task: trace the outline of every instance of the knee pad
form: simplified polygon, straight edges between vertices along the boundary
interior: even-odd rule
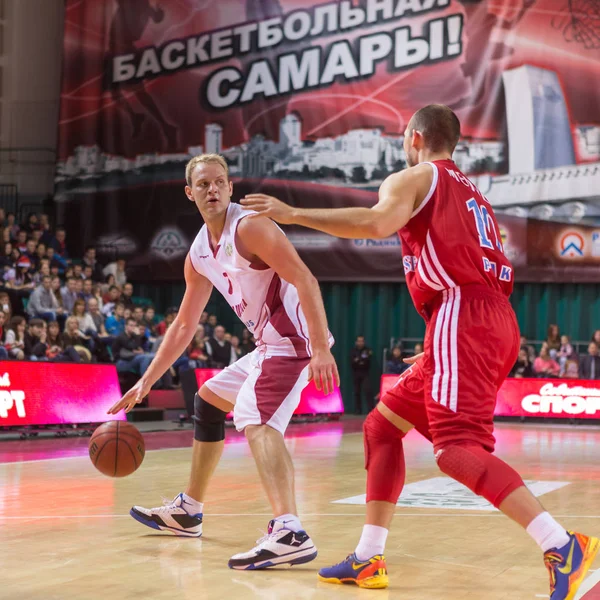
[[[227,413],[207,402],[196,393],[194,400],[194,413],[193,417],[194,423],[194,439],[198,441],[207,442],[218,442],[225,439],[225,421]]]
[[[522,478],[507,464],[480,446],[470,444],[466,445],[450,445],[437,451],[435,457],[441,471],[464,485],[478,495],[482,496],[497,508],[512,492],[524,485]]]
[[[374,409],[368,415],[363,425],[364,438],[365,466],[367,473],[367,501],[382,501],[396,503],[404,486],[405,476],[405,464],[403,446],[404,433],[384,417],[378,410]]]

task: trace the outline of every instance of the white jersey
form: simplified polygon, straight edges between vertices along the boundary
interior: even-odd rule
[[[296,288],[291,284],[281,279],[274,271],[264,263],[252,264],[239,253],[236,245],[237,229],[240,220],[254,213],[238,204],[230,203],[227,212],[224,229],[217,247],[213,250],[206,225],[203,226],[192,244],[189,255],[194,269],[209,280],[220,292],[246,327],[253,333],[259,345],[269,345],[269,353],[306,358],[312,355],[305,316],[300,305]],[[330,335],[330,344],[334,341]]]

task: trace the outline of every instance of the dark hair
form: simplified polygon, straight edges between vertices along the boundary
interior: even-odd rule
[[[42,281],[49,280],[53,279],[50,277],[52,276],[46,275],[45,275],[42,277]]]
[[[434,152],[440,152],[446,150],[453,152],[460,138],[460,121],[454,112],[447,106],[439,104],[431,104],[420,109],[413,115],[408,126],[410,136],[414,130],[419,131],[423,136],[427,148]]]
[[[115,304],[115,309],[120,306],[123,306],[121,307],[125,308],[125,304],[122,302],[118,302],[116,303]]]
[[[137,321],[132,317],[128,317],[126,321],[126,324],[130,324],[128,323],[132,322],[137,325]]]
[[[57,226],[55,232],[58,233],[60,231],[65,232],[66,234],[66,230],[64,226]]]
[[[152,309],[150,310],[155,310],[155,307],[151,304],[147,305],[144,309],[144,312],[147,312],[145,311]]]
[[[32,327],[41,327],[43,326],[45,322],[43,319],[39,318],[31,318],[29,322],[29,326]]]
[[[96,247],[92,245],[87,245],[85,249],[85,253],[86,253],[90,250],[95,250],[96,248]]]
[[[12,330],[16,332],[18,325],[26,323],[26,319],[24,317],[20,316],[13,316],[10,321],[8,327],[8,329]]]
[[[114,285],[113,285],[109,287],[109,292],[113,290],[114,289],[116,289],[118,292],[119,290],[118,286]],[[109,276],[110,278],[110,275]]]

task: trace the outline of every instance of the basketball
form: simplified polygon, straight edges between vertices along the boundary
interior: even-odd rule
[[[89,442],[89,456],[95,467],[103,474],[110,477],[125,477],[134,472],[142,463],[145,453],[144,439],[138,429],[130,423],[122,421],[110,421],[99,426],[92,435]]]

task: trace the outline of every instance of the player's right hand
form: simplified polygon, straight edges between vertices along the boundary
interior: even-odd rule
[[[116,414],[124,408],[126,413],[131,411],[131,410],[136,404],[141,403],[151,390],[152,384],[146,381],[142,378],[117,402],[107,411],[107,414]]]
[[[317,389],[327,395],[334,391],[335,383],[339,388],[340,382],[340,378],[336,362],[330,350],[319,352],[314,353],[309,365],[308,377],[309,381],[314,380]]]
[[[407,364],[411,365],[419,361],[424,355],[424,351],[420,353],[415,355],[404,359],[402,360]]]

